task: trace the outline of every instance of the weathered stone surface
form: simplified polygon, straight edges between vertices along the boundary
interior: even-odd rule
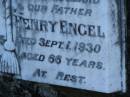
[[[17,81],[13,79],[0,77],[0,97],[46,97],[44,96],[39,96],[37,92],[33,92],[38,90],[37,89],[37,88],[32,87],[34,86],[37,87],[37,84],[32,83],[28,82],[25,82]],[[127,63],[128,75],[127,73],[128,79],[128,85],[127,83],[128,90],[126,94],[110,94],[112,95],[104,94],[100,94],[93,92],[94,93],[89,93],[85,91],[81,91],[67,88],[65,89],[62,88],[64,87],[60,87],[56,88],[55,86],[52,88],[52,87],[50,88],[56,92],[59,93],[63,92],[66,93],[67,96],[61,96],[62,94],[59,96],[62,97],[130,97],[130,71],[129,73],[130,69],[130,57],[129,59],[130,53],[130,9],[129,4],[130,6],[130,0],[127,0],[127,15],[128,19],[127,23],[128,29],[127,48],[128,53],[127,54],[127,61],[128,65]],[[43,88],[44,85],[39,85],[38,83],[38,86]],[[41,91],[42,93],[45,91]],[[13,88],[13,89],[10,88],[14,87]],[[55,88],[55,90],[53,89],[54,88]],[[30,90],[29,88],[30,86]],[[48,94],[49,96],[49,93]]]

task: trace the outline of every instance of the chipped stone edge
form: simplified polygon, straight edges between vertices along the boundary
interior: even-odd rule
[[[125,1],[127,0],[120,0],[119,5],[119,14],[121,15],[119,19],[120,23],[121,37],[121,91],[124,93],[126,93],[127,89],[126,84],[127,77],[126,79],[126,38],[127,34],[126,27],[126,12]]]

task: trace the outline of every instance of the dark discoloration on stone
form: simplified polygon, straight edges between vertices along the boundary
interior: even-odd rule
[[[0,97],[9,97],[7,96],[12,97],[10,96],[15,97],[85,97],[87,96],[92,97],[130,97],[126,94],[127,95],[121,94],[112,94],[106,95],[108,94],[103,94],[92,92],[87,92],[80,90],[73,89],[67,88],[53,86],[57,89],[55,90],[51,87],[44,85],[46,86],[39,84],[32,83],[30,82],[26,82],[13,80],[9,78],[1,78],[0,81],[1,85],[0,83]],[[116,42],[116,45],[120,44],[120,38],[119,41]],[[65,95],[61,95],[60,93],[66,93],[66,96]],[[118,3],[118,0],[117,1]],[[58,95],[59,93],[59,96]]]

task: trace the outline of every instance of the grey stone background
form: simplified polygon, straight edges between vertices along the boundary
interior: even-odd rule
[[[14,79],[13,77],[5,76],[1,76],[0,79],[0,97],[130,97],[130,78],[129,80],[130,72],[130,0],[128,0],[126,1],[127,15],[127,26],[128,30],[127,43],[127,74],[127,89],[128,87],[127,93],[123,94],[123,93],[110,94],[106,94],[93,92],[88,91],[80,90],[69,88],[62,87],[58,86],[52,86],[44,84],[39,84],[31,82],[23,81]]]

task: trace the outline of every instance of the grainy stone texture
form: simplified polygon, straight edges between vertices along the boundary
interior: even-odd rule
[[[128,77],[127,84],[128,90],[126,94],[116,93],[118,94],[104,94],[92,92],[88,92],[81,90],[72,89],[61,87],[45,85],[46,84],[38,84],[30,82],[16,80],[12,78],[6,77],[0,77],[0,97],[130,97],[129,89],[130,87],[130,82],[129,78],[130,74],[130,60],[129,56],[130,52],[130,9],[129,4],[130,6],[130,0],[127,0],[127,13],[128,13],[127,15],[128,19],[127,17],[128,22],[127,20],[128,33],[127,44],[128,42],[127,47],[127,67],[128,75],[127,73]]]
[[[116,93],[118,94],[107,94],[91,92],[82,90],[78,90],[69,88],[54,86],[50,86],[45,84],[39,84],[31,82],[25,81],[16,80],[11,77],[7,77],[8,76],[4,77],[0,77],[0,97],[129,97],[129,92],[126,94]]]

